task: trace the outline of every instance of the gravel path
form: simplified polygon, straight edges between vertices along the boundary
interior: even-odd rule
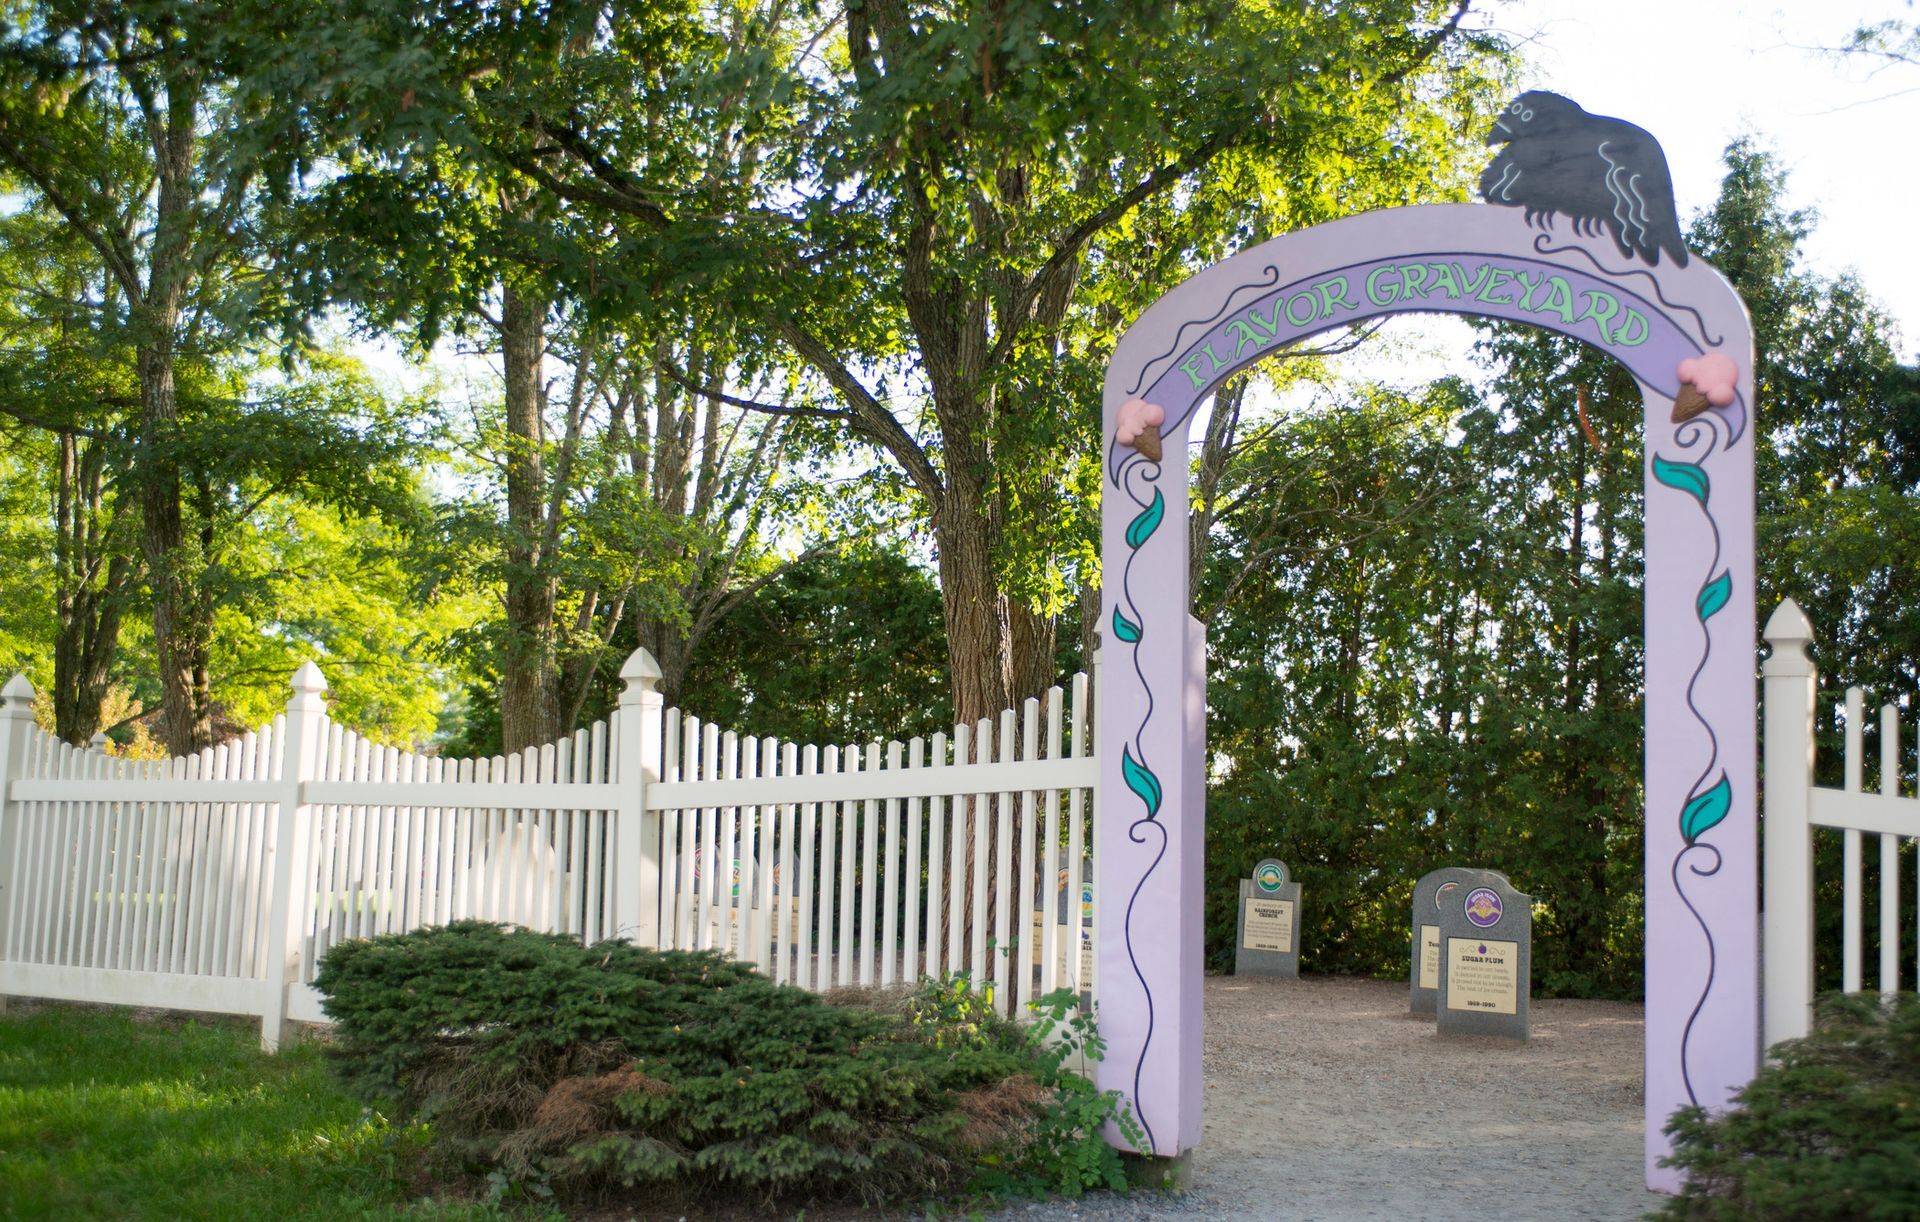
[[[1341,978],[1311,978],[1293,982],[1211,976],[1206,982],[1205,1138],[1193,1157],[1191,1189],[1183,1193],[1106,1197],[1009,1209],[1002,1219],[1203,1217],[1320,1220],[1633,1219],[1661,1200],[1642,1188],[1642,1007],[1622,1002],[1534,1001],[1530,1043],[1477,1038],[1437,1040],[1431,1020],[1409,1016],[1405,984]]]

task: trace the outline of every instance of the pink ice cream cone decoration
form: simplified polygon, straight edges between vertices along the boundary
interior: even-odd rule
[[[1153,462],[1160,462],[1163,457],[1162,439],[1158,427],[1165,422],[1165,410],[1160,406],[1134,397],[1125,402],[1118,413],[1116,439],[1120,445],[1128,445]]]
[[[1720,352],[1711,352],[1681,362],[1677,371],[1682,385],[1675,400],[1671,418],[1673,423],[1680,423],[1699,415],[1711,407],[1725,407],[1734,401],[1738,370],[1731,358]]]

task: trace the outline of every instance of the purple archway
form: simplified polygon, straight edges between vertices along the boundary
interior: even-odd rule
[[[1124,1092],[1157,1155],[1179,1154],[1197,1144],[1201,1129],[1201,924],[1204,846],[1204,636],[1189,612],[1186,442],[1196,407],[1229,374],[1320,331],[1387,314],[1434,311],[1524,322],[1578,338],[1611,354],[1643,388],[1646,465],[1646,1155],[1649,1186],[1671,1187],[1673,1174],[1657,1167],[1667,1114],[1687,1101],[1718,1107],[1753,1074],[1759,1059],[1751,327],[1743,304],[1722,276],[1696,258],[1684,266],[1627,259],[1608,237],[1543,232],[1514,207],[1451,205],[1373,211],[1266,242],[1203,271],[1162,297],[1118,341],[1104,388],[1103,633],[1107,644],[1099,703],[1102,759],[1096,820],[1100,1023],[1109,1045],[1100,1085]],[[1150,458],[1156,433],[1171,461]]]

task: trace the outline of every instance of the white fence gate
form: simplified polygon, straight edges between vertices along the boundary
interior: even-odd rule
[[[1763,1031],[1766,1044],[1807,1034],[1811,1021],[1815,965],[1814,908],[1814,836],[1818,828],[1839,829],[1843,837],[1841,977],[1845,992],[1863,988],[1863,852],[1868,834],[1879,841],[1878,986],[1883,993],[1900,988],[1900,846],[1903,839],[1920,837],[1920,799],[1900,795],[1900,732],[1895,705],[1880,708],[1878,793],[1863,789],[1864,696],[1857,686],[1846,690],[1844,789],[1814,786],[1816,670],[1807,652],[1814,630],[1803,612],[1790,598],[1773,613],[1762,632],[1772,651],[1762,666],[1764,686],[1764,816]]]
[[[318,957],[337,941],[476,917],[594,940],[621,936],[649,946],[726,950],[784,982],[812,988],[885,985],[963,971],[993,986],[996,1004],[1009,1015],[1055,987],[1090,990],[1090,794],[1096,778],[1087,675],[997,719],[908,742],[819,748],[737,735],[662,706],[655,661],[642,649],[627,661],[618,711],[565,740],[503,758],[452,760],[375,745],[327,718],[319,669],[302,665],[285,715],[241,739],[185,758],[138,763],[58,742],[31,721],[32,687],[18,675],[0,691],[0,994],[261,1015],[264,1044],[277,1047],[285,1022],[324,1019],[311,979]]]

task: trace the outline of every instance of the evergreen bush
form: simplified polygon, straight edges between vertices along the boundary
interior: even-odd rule
[[[437,1149],[506,1189],[546,1192],[648,1187],[677,1198],[852,1199],[874,1204],[975,1191],[1081,1190],[1119,1181],[1119,1159],[1099,1136],[1119,1101],[1062,1070],[1065,1059],[1092,1032],[1057,1009],[1036,1029],[1042,1037],[1065,1022],[1066,1040],[1040,1038],[998,1017],[964,979],[849,1007],[785,986],[713,952],[654,952],[616,941],[585,948],[573,939],[470,922],[336,945],[322,958],[315,983],[335,1024],[335,1059],[346,1080],[364,1097],[404,1117],[429,1120]]]
[[[1830,995],[1821,999],[1811,1035],[1775,1046],[1764,1069],[1737,1095],[1735,1106],[1716,1116],[1694,1107],[1677,1111],[1665,1130],[1675,1141],[1668,1163],[1687,1172],[1684,1190],[1665,1205],[1663,1217],[1689,1219],[1780,1218],[1807,1219],[1909,1219],[1920,1217],[1920,1000],[1907,993],[1885,998],[1877,994]]]

